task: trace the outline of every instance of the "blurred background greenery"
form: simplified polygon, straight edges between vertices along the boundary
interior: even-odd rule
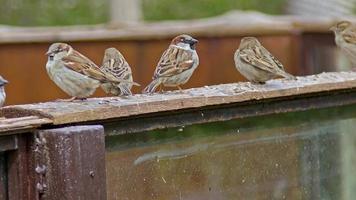
[[[110,0],[23,0],[0,0],[1,5],[0,10],[0,24],[27,26],[41,26],[85,24],[95,24],[108,22],[110,17],[109,8]],[[271,14],[281,14],[286,0],[274,0],[267,3],[263,0],[142,0],[143,18],[147,21],[151,21],[175,19],[186,19],[206,17],[222,14],[227,11],[235,9],[246,10],[256,10]]]
[[[217,15],[222,14],[230,10],[238,9],[241,10],[254,10],[263,12],[271,14],[281,14],[283,10],[286,0],[277,0],[269,1],[267,4],[265,0],[192,0],[144,0],[143,3],[144,15],[144,19],[147,20],[176,19],[186,19],[208,17]]]
[[[37,26],[60,25],[89,24],[103,23],[108,21],[108,0],[64,0],[60,1],[56,0],[0,0],[1,4],[0,9],[0,24],[27,26]]]

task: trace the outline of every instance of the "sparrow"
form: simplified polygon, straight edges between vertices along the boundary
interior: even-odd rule
[[[167,50],[165,50],[156,67],[153,77],[152,76],[153,81],[144,89],[143,93],[153,93],[158,86],[174,87],[178,87],[179,90],[181,90],[180,86],[186,83],[192,75],[195,70],[199,64],[199,59],[198,55],[196,51],[196,45],[199,41],[188,35],[183,34],[176,37],[172,40]]]
[[[284,71],[283,65],[266,49],[265,49],[255,37],[245,37],[241,39],[240,45],[236,52],[234,56],[235,66],[238,71],[247,79],[253,83],[263,84],[267,81],[274,78],[279,77],[283,77],[292,79],[296,79],[294,76]]]
[[[0,78],[0,107],[3,106],[3,105],[5,101],[6,97],[5,88],[4,90],[5,85],[9,82],[6,80],[5,80],[1,75]]]
[[[122,54],[116,49],[114,48],[109,48],[105,50],[105,52],[101,68],[103,72],[108,73],[110,73],[119,79],[121,79],[129,81],[129,82],[120,83],[116,84],[112,83],[105,83],[101,85],[101,87],[106,93],[110,93],[114,95],[126,96],[131,95],[132,95],[131,90],[133,84],[140,86],[139,85],[139,84],[133,82],[133,79],[131,69],[129,65]]]
[[[73,49],[70,45],[63,43],[53,43],[49,48],[46,54],[48,56],[48,60],[46,65],[46,69],[49,76],[51,80],[65,92],[73,98],[65,101],[72,101],[75,99],[85,99],[93,94],[97,88],[102,84],[107,83],[113,83],[128,82],[118,78],[111,74],[103,71],[94,63],[89,59],[77,51]]]
[[[356,66],[356,27],[352,25],[352,23],[348,21],[342,21],[337,23],[329,29],[334,32],[335,36],[335,42],[336,44],[351,62],[352,64]]]

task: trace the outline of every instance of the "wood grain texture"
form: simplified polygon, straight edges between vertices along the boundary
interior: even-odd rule
[[[46,124],[52,123],[52,120],[46,118],[35,116],[26,116],[20,117],[19,118],[17,114],[14,114],[13,118],[0,118],[0,136],[4,135],[13,134],[17,132],[22,132],[34,130],[34,129]],[[25,113],[21,113],[21,115],[26,115]],[[1,152],[1,147],[0,150]]]
[[[298,96],[315,94],[328,92],[331,96],[333,92],[337,92],[341,90],[355,90],[356,86],[356,72],[333,72],[303,77],[298,77],[298,80],[291,80],[279,79],[270,81],[263,85],[253,85],[247,82],[209,86],[185,90],[181,92],[177,91],[169,92],[163,94],[145,95],[140,94],[125,98],[119,98],[115,97],[107,98],[92,98],[85,101],[63,102],[49,102],[37,104],[20,105],[4,107],[0,111],[1,115],[5,117],[13,117],[13,113],[17,116],[26,115],[34,115],[52,120],[51,124],[58,125],[63,124],[115,119],[155,113],[205,107],[210,106],[228,105],[232,103],[247,102],[258,104],[259,101],[269,99],[272,101],[276,99],[286,97],[293,98]]]

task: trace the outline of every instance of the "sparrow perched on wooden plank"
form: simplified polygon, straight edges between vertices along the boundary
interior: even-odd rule
[[[132,95],[131,90],[133,83],[134,85],[131,69],[129,65],[122,54],[116,49],[114,48],[109,48],[105,50],[105,52],[101,69],[106,73],[110,73],[119,79],[120,79],[128,81],[129,82],[113,83],[105,83],[101,85],[102,89],[107,93],[110,93],[114,95],[123,96]],[[138,84],[134,84],[138,86],[140,85]]]
[[[347,21],[341,21],[336,24],[329,29],[334,32],[335,36],[335,42],[336,44],[350,61],[355,68],[356,66],[356,26],[354,26],[351,22]]]
[[[0,77],[0,107],[3,106],[4,103],[6,98],[5,87],[4,89],[5,85],[9,82],[6,80],[1,76]]]
[[[246,37],[242,39],[240,45],[236,52],[234,56],[235,66],[237,69],[245,78],[254,83],[264,84],[268,80],[278,77],[283,77],[292,79],[296,78],[292,75],[291,75],[284,71],[284,67],[276,58],[272,56],[270,52],[261,45],[257,38],[253,37]]]
[[[89,59],[75,50],[69,45],[64,43],[53,43],[49,48],[48,52],[46,53],[48,56],[48,60],[46,65],[46,69],[51,80],[53,80],[64,92],[73,97],[68,101],[71,101],[77,98],[80,99],[84,99],[92,95],[99,86],[104,83],[115,83],[128,82],[128,81],[120,79],[109,73],[106,73],[103,71],[94,63]]]
[[[198,41],[190,36],[188,35],[179,35],[172,40],[170,45],[166,51],[163,54],[159,61],[153,76],[153,81],[144,89],[143,93],[153,93],[158,86],[162,85],[168,87],[177,87],[181,90],[180,86],[186,83],[192,75],[195,70],[199,64],[199,60],[198,55],[195,48]]]

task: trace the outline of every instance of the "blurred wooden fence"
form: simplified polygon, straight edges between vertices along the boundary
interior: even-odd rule
[[[271,51],[285,66],[287,71],[296,75],[304,75],[326,71],[335,71],[333,51],[334,52],[333,34],[327,30],[334,21],[330,20],[324,21],[300,21],[286,17],[272,17],[254,13],[241,15],[232,13],[222,17],[190,21],[166,22],[122,26],[118,25],[72,28],[68,27],[48,28],[11,28],[5,27],[1,28],[0,45],[0,74],[11,82],[6,87],[7,95],[6,105],[14,104],[29,103],[51,100],[68,97],[48,78],[45,68],[47,58],[44,54],[51,43],[61,41],[67,42],[95,62],[100,65],[105,48],[115,47],[121,51],[128,61],[132,68],[135,81],[141,84],[142,88],[134,87],[134,92],[139,93],[150,81],[155,67],[162,53],[168,46],[172,37],[182,33],[189,33],[200,40],[197,49],[200,59],[200,65],[188,83],[182,87],[187,88],[216,84],[228,83],[246,80],[237,71],[234,66],[233,55],[239,44],[240,39],[244,36],[251,35],[257,36],[265,47]],[[94,96],[104,96],[103,92],[98,90]]]

